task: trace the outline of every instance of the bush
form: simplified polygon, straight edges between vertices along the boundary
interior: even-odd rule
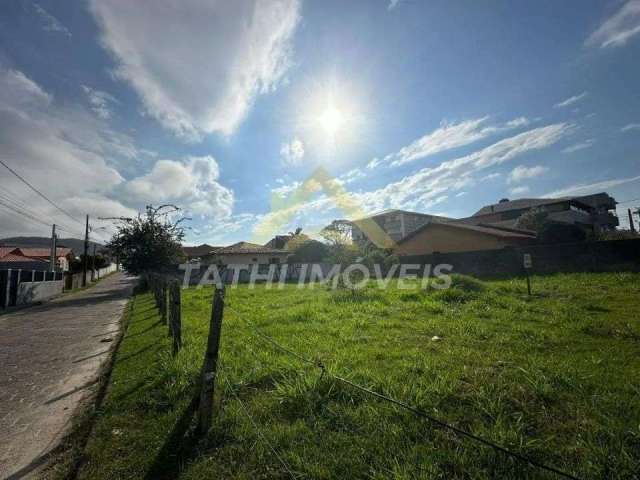
[[[465,275],[456,274],[451,275],[452,281],[451,287],[456,288],[462,291],[469,292],[484,292],[487,288],[485,284],[481,281],[473,277]]]

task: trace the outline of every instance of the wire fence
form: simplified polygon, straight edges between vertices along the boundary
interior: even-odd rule
[[[394,405],[414,414],[418,417],[425,419],[437,426],[453,432],[458,435],[482,444],[516,460],[564,478],[579,480],[576,476],[540,462],[502,446],[488,439],[481,437],[436,417],[430,415],[426,412],[403,401],[375,391],[330,371],[321,360],[307,357],[282,344],[268,335],[227,303],[225,303],[225,307],[247,326],[253,329],[255,333],[280,351],[305,363],[316,367],[321,370],[321,376],[326,375],[334,380],[351,387],[365,394]]]
[[[325,377],[356,390],[365,395],[401,409],[429,422],[436,427],[453,433],[458,436],[483,445],[519,462],[562,478],[578,480],[575,475],[546,464],[455,425],[443,419],[438,418],[407,402],[355,382],[346,375],[333,372],[321,359],[312,358],[293,349],[272,337],[232,306],[224,298],[224,288],[215,288],[212,305],[212,314],[206,353],[201,375],[201,393],[200,418],[201,432],[205,433],[211,425],[213,391],[215,383],[216,374],[219,373],[234,398],[258,435],[291,478],[298,478],[301,474],[295,472],[269,440],[234,389],[226,369],[218,363],[218,352],[222,322],[223,310],[229,311],[258,338],[268,345],[291,358],[306,365],[318,369],[320,380]],[[177,280],[157,275],[151,275],[146,279],[155,297],[156,305],[161,309],[161,318],[166,319],[169,310],[168,320],[169,332],[174,338],[174,355],[179,352],[181,345],[180,285]],[[247,345],[244,346],[257,358],[257,353]],[[170,302],[173,308],[166,308]]]

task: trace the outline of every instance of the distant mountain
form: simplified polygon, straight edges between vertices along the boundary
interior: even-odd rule
[[[0,239],[0,245],[29,247],[36,247],[49,248],[51,239],[46,237],[11,237]],[[76,256],[83,254],[84,248],[84,240],[73,238],[58,238],[57,245],[60,246],[71,248]],[[89,254],[93,253],[92,250],[94,243],[96,246],[96,252],[99,252],[104,249],[104,245],[89,241]]]

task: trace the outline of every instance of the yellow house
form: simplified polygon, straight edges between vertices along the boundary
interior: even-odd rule
[[[470,225],[455,223],[434,223],[427,224],[416,230],[399,241],[394,249],[394,253],[400,256],[425,255],[436,253],[448,253],[499,249],[510,246],[518,246],[532,243],[536,237],[534,232],[479,225]]]

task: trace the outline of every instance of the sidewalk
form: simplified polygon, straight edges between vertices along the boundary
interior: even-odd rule
[[[81,400],[91,393],[101,367],[108,358],[115,338],[120,329],[120,320],[134,282],[132,278],[119,272],[108,277],[89,289],[68,295],[42,305],[29,308],[0,317],[0,433],[0,478],[26,478],[46,462],[46,456],[59,442],[67,432],[72,422],[72,417]]]

